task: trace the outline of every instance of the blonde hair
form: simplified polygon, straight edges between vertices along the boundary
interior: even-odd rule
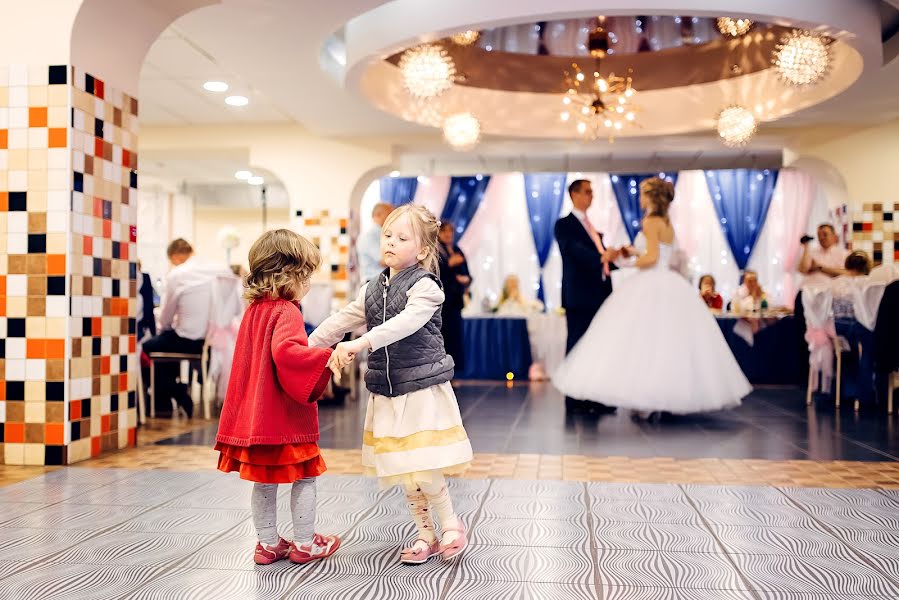
[[[426,255],[419,263],[421,267],[435,274],[438,274],[437,240],[440,223],[430,211],[422,206],[409,203],[396,208],[386,217],[383,227],[385,230],[404,215],[408,215],[413,232]]]
[[[646,216],[658,216],[668,221],[668,209],[674,197],[674,185],[669,181],[657,177],[653,177],[643,181],[640,185],[640,191],[647,199],[651,207],[651,212]]]
[[[250,271],[245,280],[247,290],[243,296],[250,302],[265,299],[282,299],[293,301],[299,297],[301,290],[321,264],[321,256],[317,247],[305,238],[286,228],[265,232],[251,247],[249,253],[249,265]]]
[[[510,298],[509,291],[509,285],[510,281],[514,279],[519,285],[516,286],[518,290],[519,298],[521,294],[520,287],[520,280],[518,276],[514,274],[509,274],[505,279],[503,285],[502,290],[499,301],[499,304],[503,304],[505,302]]]

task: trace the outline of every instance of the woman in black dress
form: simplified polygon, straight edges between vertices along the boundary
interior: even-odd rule
[[[453,357],[455,364],[455,372],[457,376],[463,373],[465,369],[462,311],[464,307],[464,297],[472,281],[465,256],[459,247],[454,244],[455,226],[449,222],[443,222],[439,228],[438,242],[440,277],[445,297],[442,307],[442,334],[444,339],[446,352]]]

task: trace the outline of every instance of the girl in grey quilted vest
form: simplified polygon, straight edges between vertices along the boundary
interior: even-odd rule
[[[472,459],[472,452],[452,387],[453,361],[445,352],[441,332],[441,306],[445,298],[438,279],[436,245],[439,223],[427,209],[409,204],[393,210],[382,227],[381,254],[384,270],[378,278],[364,285],[353,302],[321,324],[309,338],[310,346],[336,346],[331,359],[331,367],[338,370],[353,360],[359,352],[370,351],[365,381],[370,392],[364,427],[362,463],[367,473],[377,476],[383,486],[403,484],[409,508],[418,530],[417,539],[400,554],[401,563],[420,564],[437,555],[449,560],[461,554],[468,543],[464,525],[454,512],[444,476],[463,473]],[[364,324],[368,332],[351,342],[339,342],[347,332],[355,331]],[[433,515],[439,519],[442,537],[438,540]]]

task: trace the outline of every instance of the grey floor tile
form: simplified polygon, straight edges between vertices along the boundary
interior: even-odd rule
[[[472,544],[481,545],[572,548],[589,548],[589,534],[584,522],[576,521],[511,519],[488,517],[482,517],[470,531],[469,539]]]
[[[63,503],[49,506],[43,509],[26,514],[4,524],[7,527],[39,528],[73,530],[77,529],[97,531],[124,523],[148,509],[146,507],[132,506],[115,506],[81,505]]]
[[[786,527],[766,527],[723,525],[713,524],[712,529],[716,536],[725,546],[730,553],[808,556],[851,556],[851,552],[845,544],[825,531]]]
[[[755,504],[751,505],[738,503],[704,502],[696,501],[695,506],[705,520],[713,524],[770,527],[797,527],[813,529],[819,529],[814,520],[801,510],[790,506],[767,504]]]
[[[789,505],[789,499],[776,488],[757,486],[723,486],[701,485],[683,485],[684,491],[691,499],[702,502],[748,503],[749,504],[772,504]]]
[[[14,484],[0,488],[0,503],[33,503],[52,504],[64,501],[101,486],[100,484],[78,483],[60,483],[36,481],[32,480]]]
[[[482,516],[486,518],[552,519],[559,520],[579,520],[586,512],[586,507],[582,501],[574,502],[557,498],[553,499],[513,497],[491,497],[487,498],[482,509]]]
[[[595,482],[587,484],[589,493],[594,499],[618,501],[635,500],[653,502],[662,502],[685,499],[685,495],[679,486],[667,484],[640,484],[618,483]]]
[[[142,506],[146,507],[160,505],[172,501],[173,491],[167,488],[156,485],[135,485],[125,481],[121,481],[102,486],[73,497],[67,500],[67,504],[96,505],[125,506]]]
[[[490,497],[518,497],[548,499],[559,499],[582,503],[585,492],[585,484],[580,482],[554,481],[528,480],[495,480],[490,489]]]
[[[521,582],[529,580],[529,570],[530,562],[527,548],[488,546],[470,546],[462,557],[457,573],[458,578],[484,582],[488,581]]]
[[[242,571],[227,572],[214,570],[196,570],[177,568],[166,573],[162,576],[148,582],[137,591],[120,597],[130,600],[157,600],[161,599],[184,600],[268,600],[280,598],[296,583],[301,574],[296,570],[292,571],[263,569],[254,572]]]
[[[598,548],[630,550],[651,550],[669,552],[718,553],[722,551],[715,540],[702,525],[631,522],[599,522],[595,527],[595,542]]]
[[[71,600],[75,598],[79,600],[119,600],[159,575],[163,568],[132,567],[118,567],[95,564],[52,564],[46,564],[11,575],[0,582],[0,598],[9,599]]]
[[[593,585],[564,584],[517,582],[493,581],[480,581],[457,579],[450,588],[444,600],[506,600],[510,599],[521,600],[597,600],[596,590]]]
[[[638,522],[660,524],[683,524],[699,526],[701,521],[695,510],[688,504],[684,502],[640,501],[626,500],[624,501],[606,501],[593,504],[592,513],[597,523],[618,522]]]
[[[818,519],[831,526],[849,527],[861,529],[876,529],[899,530],[899,507],[890,507],[869,505],[865,506],[827,505],[819,504],[808,504],[803,507]]]
[[[21,561],[34,561],[57,555],[62,550],[95,536],[92,531],[25,528],[0,528],[0,560]]]
[[[739,590],[747,589],[737,572],[726,558],[720,555],[705,553],[671,552],[648,552],[624,550],[598,550],[598,571],[603,586]]]
[[[731,555],[738,568],[750,582],[753,589],[765,591],[778,591],[798,593],[805,593],[884,596],[895,597],[899,594],[899,588],[876,571],[859,561],[851,561],[844,558],[776,556],[770,555],[736,555]]]
[[[639,587],[622,587],[602,586],[601,591],[601,600],[754,600],[753,592],[736,590],[718,590],[661,588]]]
[[[53,557],[54,562],[127,566],[162,566],[177,562],[190,555],[218,555],[218,537],[179,534],[117,531],[88,539],[62,552],[55,553]]]
[[[792,499],[802,504],[841,505],[891,507],[895,510],[899,510],[899,504],[879,491],[867,489],[825,488],[786,488],[781,488],[784,493]]]
[[[217,510],[186,508],[159,507],[132,518],[116,529],[124,531],[138,531],[183,534],[221,534],[250,518],[250,510]]]
[[[4,523],[19,517],[45,508],[49,505],[40,503],[11,502],[0,503],[0,527]]]

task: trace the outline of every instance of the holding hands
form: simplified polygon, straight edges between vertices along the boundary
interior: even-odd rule
[[[364,338],[358,338],[351,341],[338,343],[331,355],[327,366],[330,368],[336,379],[339,383],[340,377],[340,371],[352,362],[357,354],[363,350],[370,348],[369,342]]]

